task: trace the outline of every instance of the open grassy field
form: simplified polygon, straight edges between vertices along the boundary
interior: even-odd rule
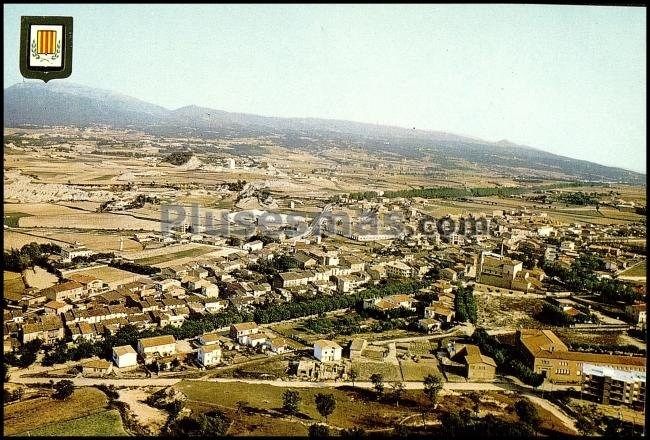
[[[96,413],[91,415],[70,420],[51,424],[30,431],[19,433],[20,436],[122,436],[127,436],[128,434],[124,429],[121,416],[118,410],[113,409]]]
[[[398,365],[390,364],[382,362],[374,362],[359,360],[352,361],[352,367],[358,371],[359,375],[357,380],[362,381],[368,381],[373,374],[381,374],[386,382],[397,381],[401,381],[403,380],[400,368]]]
[[[300,419],[310,424],[322,420],[315,407],[314,396],[318,393],[332,393],[336,400],[336,407],[333,413],[329,418],[329,424],[341,428],[347,428],[355,426],[361,426],[365,428],[377,428],[373,424],[376,418],[380,418],[387,426],[408,414],[407,410],[388,404],[362,399],[360,395],[353,390],[329,388],[297,388],[302,400],[298,410],[305,415]],[[282,394],[287,388],[268,385],[237,383],[230,383],[226,386],[212,382],[184,381],[174,386],[187,395],[190,403],[197,403],[210,404],[231,410],[236,409],[236,402],[242,400],[247,401],[249,407],[265,410],[280,410],[282,405]],[[262,424],[272,432],[263,431],[255,432],[256,435],[280,435],[274,429],[272,424]],[[286,433],[286,425],[282,425],[281,430]]]
[[[71,397],[65,400],[57,400],[47,396],[40,397],[20,402],[8,404],[4,408],[4,435],[15,435],[65,421],[106,411],[107,403],[107,398],[105,394],[94,388],[77,388]]]
[[[434,359],[423,359],[417,362],[404,360],[405,361],[400,361],[400,367],[404,381],[422,381],[424,377],[430,374],[437,375],[441,375],[438,366],[438,361]]]
[[[135,260],[136,263],[144,265],[153,265],[163,263],[170,261],[188,257],[196,257],[204,255],[215,251],[215,248],[205,247],[195,247],[190,249],[184,250],[177,252],[168,253],[147,258]]]
[[[500,296],[482,293],[475,295],[478,312],[477,326],[481,326],[490,329],[508,327],[515,327],[519,326],[536,328],[542,325],[532,317],[541,310],[543,300],[539,298],[533,298],[526,296],[522,293],[521,296],[515,295]]]

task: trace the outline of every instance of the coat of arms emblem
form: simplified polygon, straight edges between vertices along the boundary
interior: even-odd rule
[[[24,77],[40,79],[46,82],[51,79],[68,77],[71,73],[72,51],[72,17],[27,17],[23,16],[21,24],[21,53],[20,62],[21,72]]]

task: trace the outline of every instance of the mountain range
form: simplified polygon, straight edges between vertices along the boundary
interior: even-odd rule
[[[442,132],[329,119],[307,118],[284,118],[232,112],[195,106],[187,106],[173,110],[107,90],[92,88],[62,81],[45,84],[33,82],[18,83],[4,90],[4,127],[59,125],[86,126],[100,124],[121,128],[137,128],[153,134],[186,136],[191,135],[206,138],[248,138],[258,136],[273,136],[276,142],[288,148],[304,149],[317,152],[321,149],[336,146],[344,148],[360,148],[388,158],[405,157],[410,158],[427,156],[446,168],[479,167],[489,172],[520,177],[559,177],[596,181],[610,181],[646,185],[645,174],[548,153],[542,150],[505,141],[494,142]]]

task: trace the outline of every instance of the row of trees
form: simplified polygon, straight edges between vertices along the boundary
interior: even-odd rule
[[[542,190],[580,186],[584,183],[576,182],[565,182],[538,186],[534,188],[524,187],[485,187],[467,188],[447,187],[410,189],[384,192],[383,197],[392,198],[400,197],[405,198],[421,197],[422,198],[451,198],[472,197],[509,196],[521,194],[529,192],[538,192]],[[371,200],[379,197],[378,193],[374,191],[367,191],[363,192],[352,193],[347,197],[357,200]]]
[[[348,295],[321,296],[311,299],[274,305],[266,308],[258,308],[254,313],[254,320],[259,323],[266,323],[277,322],[310,315],[316,315],[336,310],[355,307],[365,299],[371,298],[382,297],[395,294],[410,294],[415,292],[422,287],[421,283],[417,281],[391,281],[382,285],[370,287],[354,294]]]
[[[314,402],[317,410],[322,417],[324,417],[326,422],[328,418],[333,412],[336,407],[336,400],[333,394],[317,393],[314,397]],[[294,416],[300,413],[300,405],[302,398],[297,390],[286,390],[282,396],[283,401],[282,408],[287,414]]]
[[[544,301],[541,312],[537,315],[537,319],[548,324],[558,326],[570,326],[577,323],[596,322],[598,321],[595,315],[587,313],[583,313],[572,315],[565,313],[563,309],[557,306]]]
[[[440,438],[457,439],[471,438],[492,439],[516,439],[533,437],[539,424],[539,417],[534,407],[527,401],[521,400],[516,403],[514,408],[519,418],[519,422],[504,421],[491,413],[481,418],[467,409],[445,413],[440,418],[441,422],[439,430]]]
[[[153,275],[159,273],[162,269],[155,267],[146,265],[142,265],[137,263],[125,261],[116,260],[112,260],[109,264],[109,266],[113,267],[127,271],[144,275]]]
[[[47,258],[53,254],[59,254],[61,250],[60,246],[53,243],[38,244],[34,242],[25,245],[19,249],[12,249],[9,251],[4,251],[4,270],[19,272],[31,267],[38,265],[49,269],[50,264]]]
[[[631,304],[637,299],[637,295],[633,288],[628,284],[611,278],[599,278],[594,272],[605,268],[605,262],[598,256],[589,254],[583,254],[579,258],[575,259],[568,269],[555,263],[544,265],[544,269],[548,276],[553,277],[557,277],[570,289],[576,291],[586,291],[601,295],[601,300],[606,303],[614,304],[620,301],[626,304]]]
[[[477,320],[477,307],[472,288],[459,286],[455,295],[455,303],[456,319],[460,322],[464,322],[468,321],[475,324]]]

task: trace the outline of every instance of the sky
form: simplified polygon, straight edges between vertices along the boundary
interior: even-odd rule
[[[503,139],[579,159],[646,172],[646,8],[532,5],[41,5],[4,5],[4,88],[21,81],[19,62],[20,15],[62,15],[74,18],[73,71],[66,81],[112,90],[172,109],[191,104],[224,110],[275,116],[332,118],[443,131],[495,141]]]

